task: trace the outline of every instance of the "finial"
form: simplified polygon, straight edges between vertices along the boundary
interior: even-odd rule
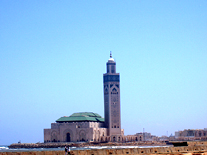
[[[110,50],[110,58],[112,58],[112,52]]]

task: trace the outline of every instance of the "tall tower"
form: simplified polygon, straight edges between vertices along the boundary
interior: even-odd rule
[[[120,78],[119,73],[116,73],[116,63],[112,57],[112,55],[110,52],[110,57],[107,63],[106,62],[106,67],[107,73],[103,74],[103,78],[104,94],[104,111],[105,125],[107,129],[108,127],[108,131],[107,135],[112,137],[112,140],[115,141],[119,141],[121,134],[121,127],[120,100]],[[119,135],[119,140],[118,138]]]

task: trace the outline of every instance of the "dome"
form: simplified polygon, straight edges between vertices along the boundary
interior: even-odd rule
[[[73,113],[73,114],[69,116],[65,116],[60,118],[57,120],[55,121],[60,123],[65,122],[104,122],[104,118],[102,118],[99,114],[91,112],[81,112],[77,113]]]
[[[113,61],[114,63],[114,59],[113,58],[109,58],[108,62],[109,61]]]

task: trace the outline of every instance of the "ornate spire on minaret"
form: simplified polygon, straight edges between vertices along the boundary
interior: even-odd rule
[[[110,58],[112,58],[112,52],[110,50]]]

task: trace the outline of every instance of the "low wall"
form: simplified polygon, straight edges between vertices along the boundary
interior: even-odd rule
[[[71,142],[67,143],[68,142],[61,142],[43,143],[14,143],[7,147],[15,149],[24,148],[51,148],[66,147],[64,146],[71,147],[80,147],[97,146],[164,146],[167,144],[164,142],[152,142],[148,141],[150,142],[131,142],[125,143],[109,142],[105,143],[93,142],[75,143]]]
[[[202,145],[206,145],[207,147],[207,141],[188,141],[187,144],[188,142],[188,146],[194,146],[197,145],[195,146]]]
[[[114,154],[119,155],[124,155],[128,154],[133,155],[148,155],[152,154],[173,155],[180,155],[184,154],[189,155],[207,155],[207,145],[193,146],[192,144],[191,146],[181,147],[165,147],[147,148],[135,148],[117,149],[100,149],[82,150],[75,150],[71,151],[71,155],[110,155]],[[0,155],[65,155],[64,149],[63,151],[37,151],[19,152],[0,152]]]

